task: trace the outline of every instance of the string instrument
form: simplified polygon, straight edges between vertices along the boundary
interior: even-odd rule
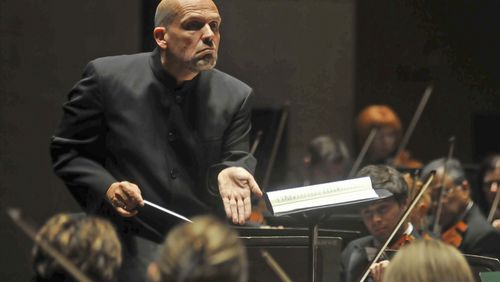
[[[448,230],[441,234],[441,238],[444,242],[454,246],[458,248],[461,244],[463,240],[463,234],[467,231],[468,227],[468,226],[465,222],[461,220],[448,229]]]
[[[400,167],[408,169],[418,169],[423,167],[423,163],[417,160],[412,158],[410,153],[406,150],[402,150],[395,158],[392,159],[392,164],[393,166],[398,168]]]
[[[410,243],[415,240],[415,237],[413,235],[409,234],[403,234],[397,241],[392,244],[391,245],[391,246],[387,248],[393,250],[398,250],[402,247],[409,244]]]
[[[394,238],[397,232],[405,222],[420,199],[424,194],[434,179],[435,171],[432,171],[428,179],[422,188],[412,201],[404,213],[399,220],[389,236],[366,269],[363,275],[359,281],[362,282],[367,278],[370,273],[372,267],[381,257],[385,251],[388,247],[390,243]]]

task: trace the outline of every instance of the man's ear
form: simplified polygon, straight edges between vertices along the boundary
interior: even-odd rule
[[[148,281],[153,282],[159,282],[160,280],[160,275],[158,266],[156,262],[151,262],[148,267],[147,269],[147,273]]]
[[[153,36],[159,48],[164,49],[168,48],[167,47],[167,42],[168,36],[166,32],[166,28],[164,27],[155,27],[153,31]]]

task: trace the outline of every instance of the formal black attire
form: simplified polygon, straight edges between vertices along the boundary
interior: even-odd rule
[[[124,218],[115,213],[114,209],[104,200],[105,193],[112,183],[125,180],[139,185],[143,198],[189,217],[203,213],[224,213],[217,185],[217,175],[222,169],[232,166],[239,166],[253,172],[257,161],[248,153],[252,89],[242,82],[216,69],[203,71],[192,80],[177,86],[176,80],[165,71],[161,63],[159,50],[148,53],[108,57],[96,59],[87,65],[80,81],[73,87],[63,108],[63,118],[52,139],[51,148],[54,172],[60,176],[80,204],[90,213],[105,216],[113,221],[126,244],[130,234],[139,236],[160,242],[164,236],[143,214],[130,218]],[[165,223],[173,224],[178,221],[165,216]]]
[[[500,233],[491,226],[486,220],[479,209],[477,205],[474,204],[467,212],[462,220],[467,224],[467,228],[462,235],[462,241],[458,248],[463,254],[471,254],[491,257],[500,259]]]
[[[374,238],[371,234],[352,241],[348,244],[342,252],[341,259],[341,282],[354,282],[359,280],[377,252],[379,248],[376,243]],[[416,239],[421,239],[421,237],[415,229],[414,227],[409,235]]]

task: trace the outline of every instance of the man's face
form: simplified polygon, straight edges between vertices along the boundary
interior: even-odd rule
[[[370,154],[374,160],[383,160],[389,157],[390,155],[396,148],[397,135],[395,130],[390,127],[384,126],[379,128],[371,146],[369,150]]]
[[[483,192],[489,204],[491,205],[495,197],[497,192],[500,187],[500,167],[497,168],[489,171],[485,173],[483,180]]]
[[[406,205],[401,205],[394,199],[388,199],[372,204],[365,208],[361,209],[361,215],[365,225],[372,236],[379,242],[385,242],[396,225],[401,216],[404,212],[406,208]]]
[[[213,68],[216,63],[218,50],[220,39],[219,27],[221,22],[220,16],[216,6],[211,0],[180,0],[177,9],[177,14],[174,20],[166,28],[165,36],[166,44],[167,63],[172,63],[188,69],[193,72],[197,72]]]
[[[433,182],[432,189],[433,187],[433,198],[438,202],[440,191],[441,186],[444,186],[444,194],[442,200],[442,211],[440,221],[440,225],[447,227],[455,223],[456,219],[464,212],[466,207],[469,200],[469,196],[468,184],[464,183],[459,185],[454,184],[451,178],[447,176],[443,183],[443,176],[442,171],[438,171],[438,172]]]

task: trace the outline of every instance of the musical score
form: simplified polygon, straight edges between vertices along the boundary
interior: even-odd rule
[[[348,203],[363,200],[379,198],[377,194],[372,187],[371,181],[369,177],[352,179],[327,183],[275,191],[266,193],[265,197],[269,208],[274,215],[286,214],[309,209]]]

